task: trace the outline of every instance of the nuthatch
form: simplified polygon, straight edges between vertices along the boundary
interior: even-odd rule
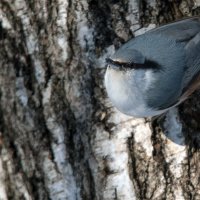
[[[171,108],[179,104],[183,101],[200,86],[200,17],[193,17],[162,26],[149,31],[142,35],[135,37],[118,49],[114,55],[106,59],[107,65],[107,70],[105,76],[105,84],[108,95],[114,106],[124,113],[136,117],[149,117],[159,115]]]

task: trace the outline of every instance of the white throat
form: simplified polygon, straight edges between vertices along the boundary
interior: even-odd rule
[[[148,87],[144,87],[146,83],[146,76],[150,76],[149,75],[148,73],[141,70],[139,74],[137,72],[137,76],[134,76],[135,72],[133,68],[133,70],[125,71],[119,71],[108,67],[105,76],[105,84],[107,91],[109,97],[116,108],[122,112],[128,115],[130,115],[136,117],[147,117],[161,114],[166,111],[164,110],[156,110],[148,107],[144,98],[145,97],[144,92],[146,91],[142,91],[142,88],[146,88],[147,91]]]

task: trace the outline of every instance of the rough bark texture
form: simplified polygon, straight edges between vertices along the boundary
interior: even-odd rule
[[[200,13],[200,0],[110,0],[106,1],[94,0],[0,0],[0,6],[0,199],[4,200],[11,199],[17,200],[26,199],[44,200],[48,199],[57,200],[129,200],[140,199],[166,200],[200,199],[200,110],[199,91],[177,109],[173,109],[160,118],[149,120],[128,117],[118,112],[111,104],[106,95],[103,80],[105,69],[104,59],[111,54],[125,41],[158,25],[186,16],[196,15]]]

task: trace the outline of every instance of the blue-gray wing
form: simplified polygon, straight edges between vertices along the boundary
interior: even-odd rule
[[[146,97],[147,104],[151,107],[162,109],[167,108],[177,103],[182,95],[186,96],[185,95],[189,84],[193,84],[192,81],[193,77],[199,73],[200,69],[200,17],[194,17],[179,21],[168,24],[149,31],[144,34],[133,39],[128,42],[119,49],[121,53],[126,53],[127,50],[135,49],[140,52],[141,52],[145,59],[153,61],[160,65],[161,71],[155,71],[153,76],[155,80],[154,81],[147,90],[144,90],[143,83],[138,83],[138,87],[141,85],[140,89]],[[195,80],[195,88],[197,84]]]
[[[173,67],[184,67],[183,72],[183,77],[180,90],[182,90],[180,97],[176,100],[171,97],[169,99],[173,101],[164,101],[159,105],[160,109],[163,109],[171,106],[175,104],[180,100],[181,101],[185,100],[193,91],[200,87],[200,17],[193,17],[195,18],[190,18],[176,22],[160,27],[148,32],[147,35],[150,34],[163,35],[161,36],[167,38],[171,41],[176,41],[177,47],[179,44],[183,45],[182,52],[184,56],[182,59],[184,60],[184,64],[179,64],[177,59],[177,64]],[[179,83],[177,78],[177,82],[172,80],[171,81],[175,86]],[[155,101],[151,104],[155,105]],[[171,57],[167,58],[171,60]],[[180,74],[181,76],[181,68],[180,70]],[[176,52],[178,53],[181,49]],[[173,88],[171,90],[173,93]],[[178,71],[177,75],[179,74]]]
[[[200,17],[190,17],[192,18],[188,18],[178,21],[168,24],[162,26],[154,29],[148,32],[149,33],[153,33],[153,32],[157,34],[158,33],[162,34],[162,35],[172,39],[174,39],[178,42],[186,42],[196,36],[197,32],[198,34],[200,30]]]
[[[187,85],[195,75],[199,72],[200,68],[200,17],[193,17],[162,26],[151,31],[149,32],[159,33],[168,38],[170,38],[174,39],[178,42],[180,42],[184,43],[185,47],[184,47],[186,62],[186,69],[184,78],[183,83],[183,87],[187,87]]]
[[[181,98],[181,100],[184,100],[197,89],[199,89],[200,87],[200,31],[199,29],[199,33],[189,41],[186,45],[184,49],[186,53],[186,58],[187,68],[186,68],[183,80],[183,90]]]

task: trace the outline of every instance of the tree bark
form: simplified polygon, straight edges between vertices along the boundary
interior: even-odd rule
[[[169,0],[165,1],[157,0],[110,0],[106,1],[94,0],[17,0],[13,1],[1,0],[0,5],[0,199],[5,200],[12,199],[16,200],[27,199],[44,200],[48,199],[57,200],[140,200],[149,199],[158,200],[163,199],[176,200],[200,199],[200,124],[199,115],[200,111],[199,92],[195,94],[178,108],[173,109],[161,117],[154,119],[137,119],[123,115],[114,108],[107,97],[103,81],[105,70],[104,60],[125,42],[131,38],[159,25],[188,16],[198,15],[200,11],[200,0]]]

